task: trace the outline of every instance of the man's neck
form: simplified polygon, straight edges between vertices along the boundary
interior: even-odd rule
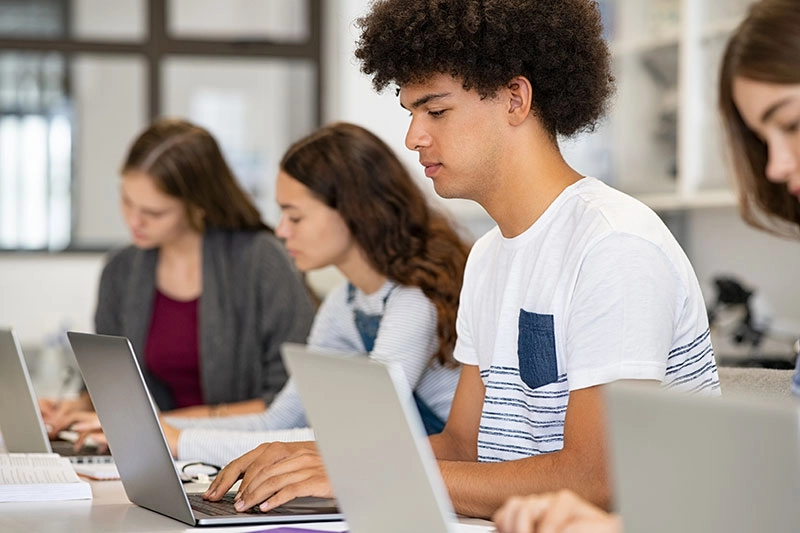
[[[568,187],[582,178],[581,174],[570,167],[564,160],[556,144],[540,137],[525,140],[525,144],[520,143],[510,150],[494,180],[492,189],[479,202],[498,225],[503,237],[512,238],[522,233],[533,225],[559,195]],[[519,148],[530,145],[529,149]]]

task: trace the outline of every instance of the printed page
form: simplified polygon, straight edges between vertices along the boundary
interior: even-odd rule
[[[85,482],[80,480],[67,459],[54,454],[13,454],[0,454],[0,501],[40,501],[82,499],[91,499],[92,495],[90,486]]]

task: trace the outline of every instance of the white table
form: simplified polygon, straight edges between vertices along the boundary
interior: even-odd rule
[[[193,533],[199,530],[178,521],[130,504],[120,481],[91,481],[94,500],[24,503],[0,503],[0,533],[98,533],[121,532],[128,533],[139,532],[155,533],[184,531]],[[476,519],[459,519],[458,533],[483,533],[493,531],[490,522]],[[224,532],[251,532],[291,526],[292,524],[269,526],[225,527],[202,528],[201,531]],[[341,522],[307,524],[306,528],[337,532],[346,531],[346,524]],[[202,491],[205,486],[189,483],[186,491],[193,492]]]

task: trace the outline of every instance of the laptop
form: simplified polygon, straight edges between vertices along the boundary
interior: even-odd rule
[[[412,393],[400,366],[390,366],[359,354],[335,354],[317,351],[307,346],[288,343],[282,346],[282,356],[299,391],[335,494],[352,533],[399,532],[451,533],[457,529],[457,520],[412,397]]]
[[[99,454],[96,449],[96,445],[75,450],[73,442],[65,440],[50,440],[41,416],[36,396],[20,344],[12,328],[0,328],[0,428],[2,432],[4,444],[7,452],[33,453],[56,453],[68,457],[73,463],[92,462],[112,462],[109,453]]]
[[[622,516],[625,531],[701,533],[716,531],[728,533],[751,533],[755,531],[797,531],[800,526],[800,417],[797,405],[789,403],[766,403],[740,398],[716,398],[682,395],[639,384],[617,383],[606,388],[610,441],[618,509]]]
[[[233,507],[234,492],[230,492],[226,502],[206,502],[197,494],[186,494],[160,425],[155,405],[147,388],[132,346],[127,338],[75,332],[67,332],[68,338],[113,454],[124,489],[130,501],[142,507],[194,526],[266,524],[301,522],[338,521],[344,519],[332,500],[315,498],[300,498],[264,514],[256,508],[246,513],[237,513]]]

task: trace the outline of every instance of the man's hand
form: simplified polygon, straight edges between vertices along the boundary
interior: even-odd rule
[[[289,443],[276,442],[263,444],[228,464],[218,475],[203,495],[206,500],[219,501],[240,477],[242,482],[235,498],[236,511],[243,512],[258,504],[262,511],[270,510],[298,497],[311,496],[326,498],[333,498],[333,493],[322,460],[318,453],[314,442],[297,442]]]

